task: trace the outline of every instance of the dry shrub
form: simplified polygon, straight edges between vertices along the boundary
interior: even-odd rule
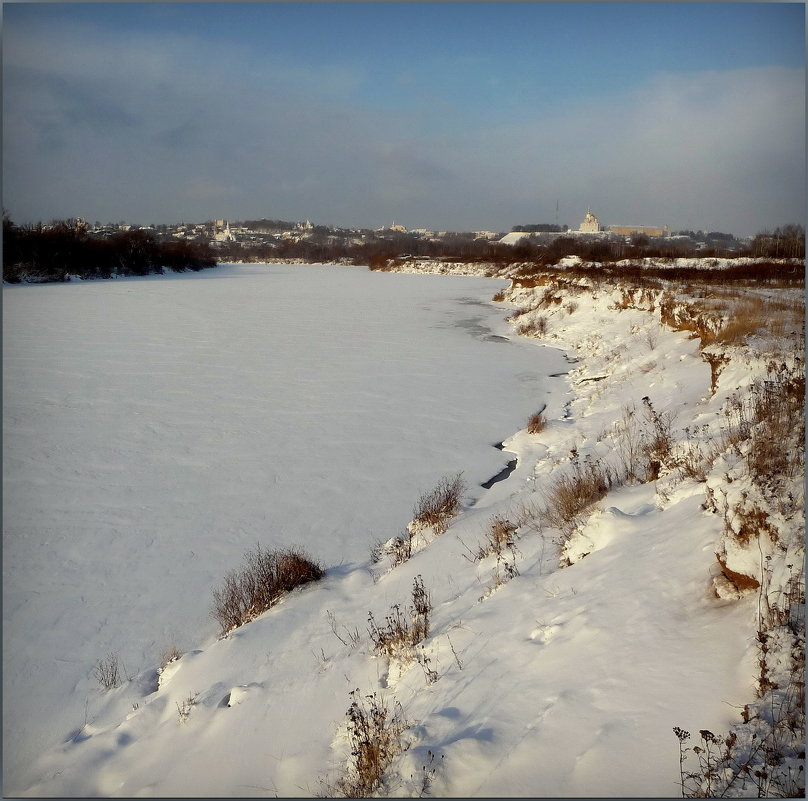
[[[529,417],[527,425],[527,431],[531,434],[536,434],[540,433],[544,430],[546,423],[541,412],[536,412]]]
[[[654,481],[659,478],[662,468],[667,467],[674,461],[672,427],[674,416],[672,412],[656,412],[648,396],[644,396],[643,400],[646,425],[645,430],[646,437],[643,443],[643,451],[647,461],[646,480]]]
[[[390,658],[397,657],[406,659],[411,656],[413,646],[426,639],[429,633],[429,616],[432,609],[430,594],[424,588],[422,576],[418,575],[414,580],[412,592],[412,606],[403,612],[399,604],[394,605],[385,619],[384,625],[379,627],[371,611],[368,618],[368,631],[376,654]]]
[[[688,427],[684,427],[684,440],[676,443],[673,454],[673,463],[683,477],[689,478],[699,482],[705,482],[717,454],[718,447],[713,444],[705,444],[695,438],[697,433]]]
[[[647,469],[647,461],[645,455],[645,436],[641,420],[636,413],[636,408],[633,403],[624,406],[621,418],[614,423],[615,433],[615,453],[621,465],[624,479],[629,482],[640,482],[644,481]]]
[[[770,364],[767,378],[754,381],[745,399],[736,394],[729,398],[722,412],[725,422],[722,431],[722,447],[733,449],[746,459],[750,474],[758,484],[775,484],[785,479],[793,479],[804,467],[805,419],[804,415],[805,377],[799,361],[793,368],[783,364]]]
[[[469,550],[474,561],[480,561],[490,555],[495,553],[498,560],[506,550],[512,553],[516,553],[516,537],[517,525],[501,515],[495,515],[491,518],[489,527],[486,531],[484,542],[477,547],[476,551]]]
[[[179,648],[175,642],[171,642],[165,649],[161,650],[159,657],[159,663],[158,672],[163,671],[167,665],[180,659],[184,652]]]
[[[760,482],[771,481],[778,477],[793,478],[804,466],[805,419],[804,414],[805,388],[805,374],[798,369],[791,370],[784,365],[772,365],[767,379],[755,383],[752,394],[752,421],[754,426],[750,452],[747,456],[751,475]]]
[[[560,305],[564,297],[556,293],[558,292],[552,287],[548,287],[542,294],[538,304],[538,308],[548,307],[552,305]]]
[[[505,299],[505,290],[498,290],[492,298],[492,302],[503,302]]]
[[[513,278],[512,283],[514,288],[534,288],[537,286],[541,286],[546,285],[554,280],[552,276],[547,273],[537,273],[533,275],[523,274]]]
[[[793,628],[781,627],[775,634],[791,643],[791,648],[772,652],[769,646],[770,630],[763,627],[757,632],[761,651],[759,687],[759,701],[744,705],[741,715],[743,722],[734,724],[728,736],[718,736],[707,730],[700,730],[701,745],[689,747],[690,733],[678,727],[672,728],[679,742],[680,784],[683,798],[723,797],[747,797],[772,798],[805,797],[805,673],[804,614],[799,612]],[[771,681],[768,659],[772,655],[779,668],[777,681]],[[804,595],[794,600],[804,608]]]
[[[656,412],[649,397],[645,395],[642,399],[643,407],[643,416],[639,416],[634,404],[626,405],[620,419],[614,423],[615,435],[615,453],[621,465],[624,479],[630,482],[656,481],[662,472],[678,465],[677,456],[674,452],[673,425],[674,414],[670,412]]]
[[[103,689],[107,690],[119,687],[123,681],[119,661],[119,657],[117,653],[111,653],[97,662],[93,670],[93,674]]]
[[[397,754],[403,750],[401,736],[408,727],[398,703],[391,712],[384,698],[379,697],[375,692],[364,696],[356,689],[349,694],[352,700],[347,713],[347,725],[350,748],[350,759],[345,776],[337,781],[334,788],[327,788],[326,797],[336,794],[348,798],[367,798],[380,788],[384,772]]]
[[[445,532],[451,519],[459,512],[462,496],[467,486],[462,477],[462,472],[455,475],[444,477],[432,491],[422,494],[415,506],[413,512],[412,528],[419,529],[431,527],[437,535]]]
[[[585,459],[582,465],[575,450],[571,458],[572,470],[555,477],[545,494],[545,505],[541,512],[543,522],[561,532],[564,539],[568,539],[583,520],[584,512],[593,504],[600,500],[606,495],[613,483],[614,477],[609,467],[599,460]]]
[[[548,322],[546,317],[542,316],[538,316],[532,320],[523,322],[518,325],[516,330],[519,335],[526,336],[541,337],[546,335],[548,330]]]
[[[395,567],[405,562],[411,558],[413,551],[413,532],[408,529],[401,534],[392,539],[385,547],[383,552],[391,556],[392,567]]]
[[[780,300],[747,295],[742,297],[737,295],[726,296],[724,311],[727,320],[715,335],[714,340],[725,345],[740,344],[752,335],[764,332],[777,337],[783,336],[790,330],[800,330],[804,323],[804,303],[791,300]]]
[[[214,590],[213,617],[219,622],[222,635],[248,622],[269,609],[284,595],[296,587],[320,579],[323,575],[323,569],[302,550],[293,548],[273,551],[263,550],[260,545],[246,553],[243,566],[239,569],[230,571],[225,577],[223,587]]]

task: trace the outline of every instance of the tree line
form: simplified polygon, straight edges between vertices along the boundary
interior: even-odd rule
[[[270,261],[274,258],[295,258],[309,262],[328,262],[341,261],[378,268],[403,258],[436,258],[470,262],[481,261],[502,264],[521,262],[549,265],[566,256],[578,256],[585,261],[605,263],[647,257],[674,258],[696,256],[707,258],[749,256],[759,258],[791,257],[804,259],[805,249],[804,231],[801,226],[784,226],[773,233],[763,232],[743,246],[730,235],[715,236],[713,231],[702,240],[680,237],[651,238],[646,235],[589,237],[564,234],[554,236],[547,232],[539,232],[525,237],[512,246],[475,236],[472,232],[449,233],[439,238],[429,239],[407,232],[377,232],[360,243],[326,229],[304,239],[249,245],[228,242],[218,251],[220,261]]]
[[[270,262],[276,259],[296,259],[311,263],[345,262],[379,269],[406,258],[433,258],[470,262],[487,262],[502,265],[527,262],[539,266],[553,265],[566,256],[579,256],[583,261],[605,263],[648,257],[672,258],[697,255],[701,257],[744,256],[767,259],[788,257],[805,258],[805,235],[803,226],[788,225],[760,233],[745,245],[709,234],[697,251],[693,238],[650,238],[646,235],[591,237],[535,232],[511,246],[476,236],[471,232],[454,232],[431,240],[406,231],[364,232],[364,241],[356,242],[356,233],[317,226],[304,238],[276,240],[258,243],[221,242],[215,250],[204,240],[158,240],[152,232],[141,230],[120,231],[105,238],[89,234],[84,223],[73,219],[46,225],[17,226],[4,214],[3,227],[3,255],[4,281],[63,281],[73,275],[85,278],[105,278],[115,275],[144,275],[168,269],[176,271],[197,270],[228,262]]]
[[[158,241],[151,232],[142,230],[119,231],[108,237],[92,236],[83,221],[71,219],[58,221],[46,226],[41,224],[18,226],[4,213],[3,222],[3,280],[12,283],[24,281],[66,281],[72,276],[83,278],[109,278],[113,276],[140,276],[162,272],[164,268],[177,272],[189,270],[195,271],[216,266],[217,258],[207,243],[184,241]]]

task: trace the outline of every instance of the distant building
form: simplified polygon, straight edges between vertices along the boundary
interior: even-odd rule
[[[229,223],[224,220],[216,220],[213,236],[213,241],[218,242],[231,242],[236,240],[230,230]]]
[[[636,226],[614,225],[609,225],[608,231],[615,234],[627,236],[634,234],[643,234],[650,237],[668,237],[672,234],[667,224],[662,227]]]
[[[668,237],[672,234],[667,224],[661,227],[651,226],[621,225],[615,225],[603,226],[595,215],[594,215],[588,207],[586,215],[583,221],[580,225],[578,231],[582,233],[593,233],[604,232],[621,236],[629,236],[633,234],[643,234],[649,237]]]
[[[590,211],[592,210],[588,208],[584,219],[579,227],[579,231],[583,233],[596,233],[602,230],[598,218]]]

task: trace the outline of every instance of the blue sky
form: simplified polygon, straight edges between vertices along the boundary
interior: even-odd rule
[[[554,221],[557,200],[561,222],[576,226],[590,204],[604,222],[723,230],[744,234],[805,217],[805,6],[794,3],[333,3],[3,4],[4,206],[19,222],[69,216],[145,223],[262,216],[371,227],[391,222],[447,230],[508,230],[517,223]]]

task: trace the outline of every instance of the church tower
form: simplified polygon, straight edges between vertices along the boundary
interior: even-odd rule
[[[579,228],[579,232],[592,233],[600,232],[601,228],[598,218],[592,213],[590,208],[588,208],[584,219]]]

